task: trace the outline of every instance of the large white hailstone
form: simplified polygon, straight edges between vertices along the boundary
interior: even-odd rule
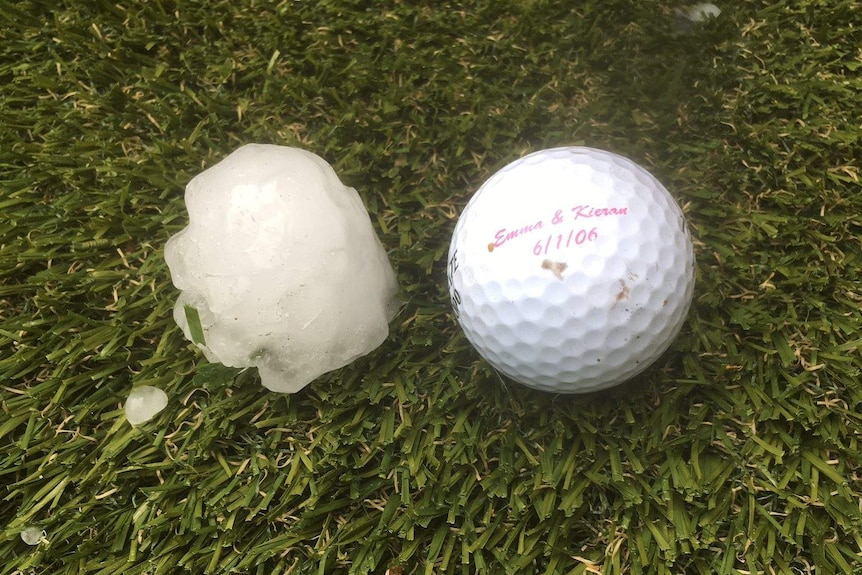
[[[131,391],[124,406],[124,409],[127,419],[132,426],[137,426],[150,420],[167,406],[168,400],[167,394],[160,389],[152,386],[144,385],[135,388]]]
[[[324,373],[342,367],[379,346],[389,334],[389,323],[398,309],[396,278],[383,247],[375,233],[368,214],[356,190],[345,186],[325,159],[302,149],[272,145],[248,144],[192,179],[186,188],[185,199],[191,223],[168,241],[164,254],[175,286],[182,291],[174,308],[174,317],[187,338],[200,347],[208,360],[233,367],[258,367],[263,386],[277,392],[294,393]]]

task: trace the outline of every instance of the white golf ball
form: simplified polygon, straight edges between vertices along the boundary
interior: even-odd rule
[[[511,163],[492,176],[470,200],[459,219],[451,241],[448,260],[448,279],[453,309],[468,340],[493,367],[510,378],[530,387],[560,393],[587,393],[616,385],[643,371],[667,349],[681,329],[693,296],[695,254],[682,210],[659,181],[637,164],[610,152],[584,147],[563,147],[536,152]]]

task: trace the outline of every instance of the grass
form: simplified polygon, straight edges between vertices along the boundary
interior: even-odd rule
[[[816,0],[750,1],[724,6],[722,16],[687,35],[673,34],[673,6],[662,2],[529,0],[490,2],[255,1],[49,2],[24,0],[0,5],[0,574],[457,573],[674,574],[855,573],[862,569],[862,366],[861,215],[862,10],[857,2]],[[586,144],[626,154],[656,174],[683,204],[696,241],[698,284],[690,319],[671,351],[641,378],[599,396],[551,396],[502,380],[470,349],[449,310],[444,261],[454,221],[472,192],[497,168],[531,150],[562,144]],[[209,365],[180,334],[170,314],[176,295],[161,253],[167,238],[186,224],[182,187],[198,171],[250,141],[302,146],[328,158],[344,181],[361,191],[409,301],[380,350],[290,396],[268,393],[255,374]],[[133,385],[156,385],[170,394],[168,408],[139,429],[126,423],[121,407]],[[28,526],[45,530],[42,543],[29,547],[18,536]]]

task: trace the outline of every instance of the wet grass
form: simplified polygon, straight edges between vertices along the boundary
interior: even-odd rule
[[[853,573],[862,568],[862,384],[860,293],[862,14],[857,2],[741,2],[690,35],[673,33],[673,6],[659,2],[340,2],[241,2],[89,3],[22,1],[0,7],[0,572],[21,574],[306,573],[656,573],[660,574]],[[472,192],[497,168],[532,149],[582,143],[625,154],[656,173],[683,205],[696,241],[698,286],[690,319],[671,351],[641,378],[599,396],[553,397],[502,380],[468,347],[449,310],[444,260],[455,219]],[[254,374],[208,365],[181,336],[170,314],[176,295],[161,253],[167,238],[186,224],[182,187],[194,174],[248,141],[302,146],[325,157],[366,202],[409,302],[382,349],[290,396],[267,393]],[[165,411],[142,428],[129,427],[121,408],[132,386],[160,386],[171,398]],[[45,530],[42,543],[29,547],[18,536],[28,526]]]

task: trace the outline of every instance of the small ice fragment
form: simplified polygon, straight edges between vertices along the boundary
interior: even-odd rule
[[[168,400],[167,394],[163,391],[155,387],[145,385],[134,388],[129,395],[124,408],[127,419],[131,425],[135,426],[147,422],[166,407]]]
[[[690,32],[695,24],[702,22],[710,18],[714,18],[720,15],[721,11],[715,4],[709,3],[699,3],[691,6],[678,8],[674,8],[675,21],[676,29],[681,32]]]
[[[34,546],[39,544],[42,538],[46,536],[46,532],[38,527],[32,527],[32,526],[24,529],[20,534],[21,539],[28,545]]]
[[[688,18],[694,22],[701,22],[709,18],[717,17],[721,11],[716,5],[709,3],[700,3],[690,7],[688,10]]]
[[[208,360],[232,367],[258,367],[263,386],[273,391],[295,393],[322,374],[341,367],[379,347],[389,334],[389,323],[399,308],[398,287],[393,269],[357,191],[343,184],[331,166],[323,158],[302,149],[274,145],[246,144],[192,179],[186,187],[185,198],[190,224],[167,241],[164,254],[174,284],[181,292],[174,308],[174,317],[186,337],[201,349]]]

